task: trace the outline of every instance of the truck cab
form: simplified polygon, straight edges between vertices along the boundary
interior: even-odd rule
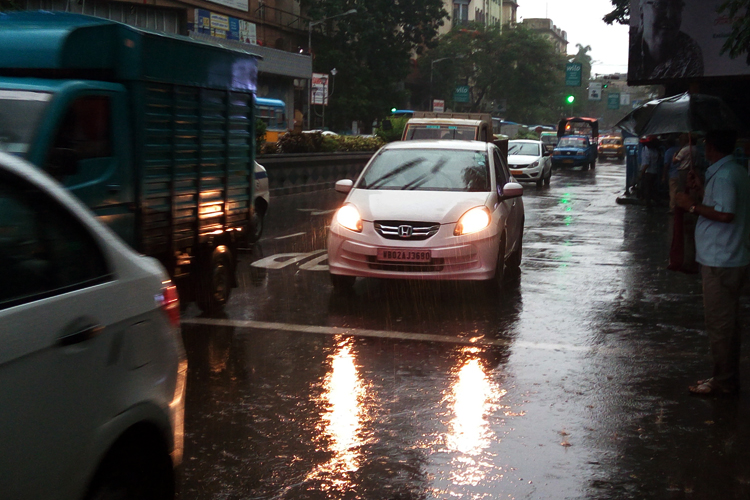
[[[552,164],[554,168],[581,166],[585,169],[595,169],[598,153],[597,147],[598,137],[598,119],[583,117],[571,117],[559,121],[557,134],[558,142],[552,153]]]
[[[494,142],[492,119],[489,114],[475,113],[439,113],[415,111],[413,117],[409,119],[404,129],[402,140],[444,139],[469,140],[475,140],[485,142]]]

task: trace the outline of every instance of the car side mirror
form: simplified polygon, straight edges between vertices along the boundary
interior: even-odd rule
[[[550,156],[550,150],[546,148],[544,148],[542,155],[544,157]]]
[[[343,179],[336,182],[335,187],[335,191],[346,194],[350,192],[353,186],[353,181],[349,179]]]
[[[523,195],[523,186],[516,182],[509,182],[504,185],[500,199],[503,200],[520,197]]]
[[[53,147],[50,151],[47,162],[47,170],[49,174],[58,179],[66,176],[78,174],[78,163],[79,159],[76,150],[68,148]]]

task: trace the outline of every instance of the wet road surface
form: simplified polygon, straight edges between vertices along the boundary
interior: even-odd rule
[[[263,239],[256,248],[241,255],[240,280],[223,317],[201,317],[192,304],[184,313],[183,334],[190,364],[186,408],[186,444],[181,493],[183,499],[464,499],[750,498],[750,409],[747,392],[735,400],[706,400],[688,396],[687,386],[710,372],[698,277],[665,271],[669,241],[667,209],[616,205],[615,198],[624,188],[624,164],[600,163],[594,171],[555,170],[550,187],[525,186],[526,225],[521,273],[497,296],[472,283],[407,283],[360,279],[349,296],[334,295],[325,267],[325,228],[342,196],[332,191],[274,198]]]

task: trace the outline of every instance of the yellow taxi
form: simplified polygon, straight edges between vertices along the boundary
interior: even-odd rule
[[[603,157],[616,157],[617,160],[622,160],[625,156],[625,149],[622,138],[617,136],[604,136],[599,139],[598,148],[598,154]]]

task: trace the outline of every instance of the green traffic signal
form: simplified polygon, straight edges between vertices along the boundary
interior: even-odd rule
[[[573,95],[569,95],[566,97],[566,101],[568,104],[572,104],[575,100],[575,96]]]
[[[391,112],[392,114],[396,112],[397,110],[396,106],[395,108],[394,106],[392,109],[391,107]]]

